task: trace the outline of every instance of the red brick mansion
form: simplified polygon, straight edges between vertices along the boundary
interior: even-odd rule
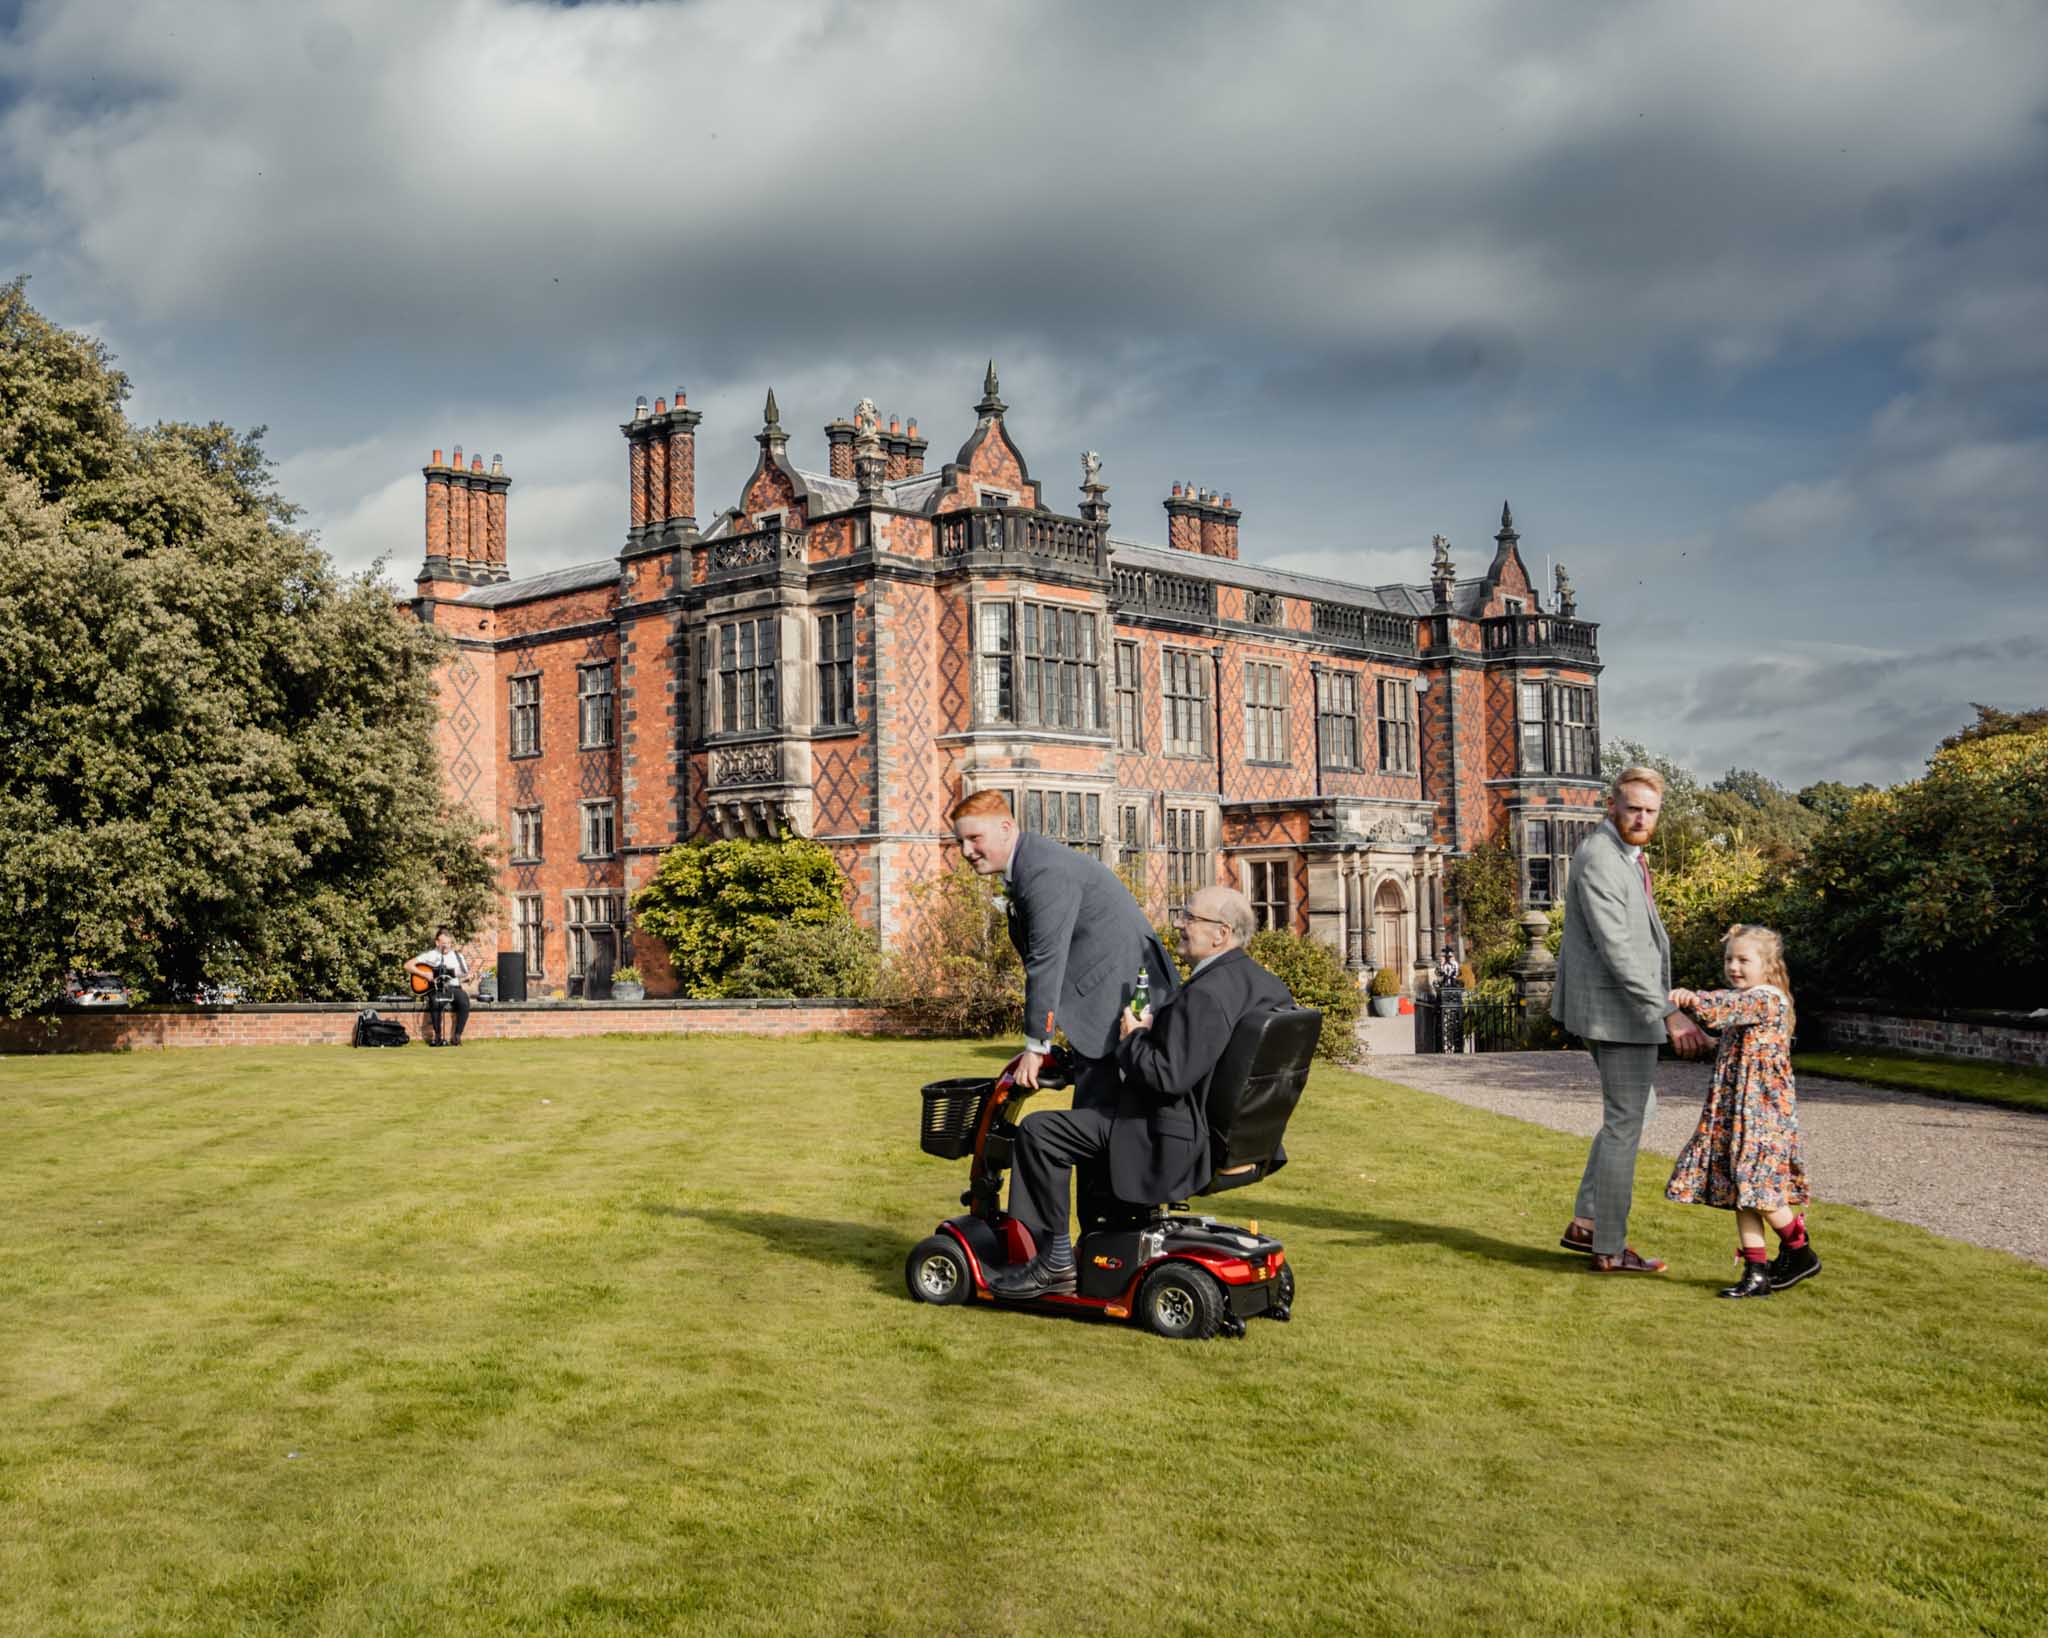
[[[1424,968],[1446,938],[1445,863],[1481,840],[1506,835],[1520,858],[1524,900],[1546,904],[1599,805],[1596,625],[1579,619],[1562,568],[1551,594],[1531,583],[1506,506],[1485,572],[1461,577],[1441,536],[1425,582],[1369,587],[1263,568],[1239,559],[1239,513],[1230,496],[1179,484],[1165,500],[1164,546],[1116,535],[1096,456],[1083,455],[1077,499],[1061,511],[1013,437],[991,365],[965,442],[934,470],[916,422],[881,421],[868,403],[824,428],[824,470],[796,465],[771,391],[754,467],[725,509],[699,518],[693,412],[680,391],[626,422],[628,529],[617,553],[580,567],[510,579],[503,469],[436,453],[426,470],[426,544],[414,608],[458,648],[442,679],[443,755],[455,794],[495,827],[506,853],[499,939],[524,952],[538,992],[574,991],[600,947],[644,968],[652,994],[672,990],[661,948],[630,929],[627,900],[678,840],[794,831],[830,846],[853,885],[857,913],[890,937],[904,925],[908,888],[944,868],[949,805],[968,790],[1002,790],[1025,825],[1135,868],[1152,889],[1154,913],[1211,880],[1241,886],[1267,923],[1315,933],[1358,967]]]

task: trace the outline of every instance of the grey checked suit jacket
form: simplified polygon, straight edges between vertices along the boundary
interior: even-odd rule
[[[1583,1039],[1640,1044],[1661,1043],[1668,1037],[1663,1020],[1676,1009],[1667,1002],[1671,971],[1669,940],[1638,868],[1610,822],[1595,829],[1573,854],[1567,887],[1564,929],[1551,1001],[1551,1013],[1566,1030]]]
[[[1180,987],[1177,971],[1125,884],[1099,861],[1035,832],[1019,834],[1005,894],[1012,904],[1008,930],[1026,968],[1025,1035],[1049,1041],[1056,1029],[1063,1029],[1077,1054],[1099,1060],[1113,1056],[1118,1045],[1118,1018],[1141,964],[1147,971],[1155,1007]]]

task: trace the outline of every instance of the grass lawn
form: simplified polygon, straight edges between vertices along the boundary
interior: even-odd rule
[[[1853,1052],[1819,1051],[1797,1053],[1794,1062],[1795,1074],[1852,1079],[1869,1085],[2048,1112],[2048,1071],[2019,1066],[1921,1057],[1903,1053],[1864,1049]]]
[[[1826,1205],[1812,1213],[1827,1272],[1788,1295],[1735,1306],[1711,1294],[1732,1276],[1730,1218],[1661,1204],[1662,1162],[1643,1163],[1638,1238],[1674,1259],[1664,1280],[1596,1280],[1554,1245],[1584,1153],[1580,1141],[1359,1076],[1318,1068],[1289,1138],[1295,1164],[1228,1206],[1286,1238],[1301,1281],[1295,1321],[1232,1343],[1170,1344],[1117,1324],[912,1304],[900,1283],[904,1252],[952,1207],[966,1170],[917,1151],[918,1084],[1000,1059],[991,1047],[924,1043],[617,1040],[470,1044],[459,1053],[250,1050],[0,1061],[0,1633],[1276,1633],[1389,1632],[2038,1633],[2048,1627],[2048,1270]]]

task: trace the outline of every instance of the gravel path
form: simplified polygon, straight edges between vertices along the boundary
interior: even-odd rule
[[[1809,1174],[1816,1197],[1925,1227],[1937,1233],[2048,1264],[2048,1115],[1875,1088],[1856,1082],[1802,1075],[1798,1083],[1798,1110]],[[1598,1074],[1583,1051],[1372,1058],[1368,1074],[1590,1139],[1601,1122]],[[1665,1061],[1657,1070],[1657,1109],[1645,1128],[1643,1150],[1673,1158],[1692,1133],[1709,1082],[1711,1063]]]

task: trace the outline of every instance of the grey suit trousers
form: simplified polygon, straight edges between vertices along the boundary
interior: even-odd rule
[[[1594,1223],[1593,1249],[1597,1255],[1617,1255],[1625,1248],[1639,1141],[1645,1124],[1657,1106],[1653,1083],[1658,1050],[1656,1045],[1589,1040],[1587,1044],[1602,1080],[1603,1123],[1592,1143],[1576,1199],[1575,1214]]]

